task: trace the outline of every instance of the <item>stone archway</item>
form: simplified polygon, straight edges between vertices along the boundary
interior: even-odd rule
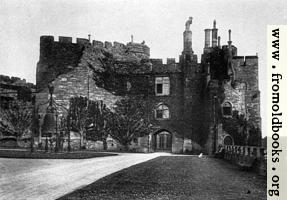
[[[155,151],[162,151],[171,152],[172,148],[172,134],[168,131],[164,130],[160,130],[153,134],[153,147]]]
[[[233,145],[233,138],[229,135],[228,135],[224,137],[223,144],[226,145]]]

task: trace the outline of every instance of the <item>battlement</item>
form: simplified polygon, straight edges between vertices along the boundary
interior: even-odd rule
[[[73,43],[73,39],[72,37],[60,36],[58,37],[58,41],[55,41],[54,36],[41,36],[40,39],[40,44],[56,43],[71,44],[85,45],[90,43],[88,39],[82,38],[76,38],[76,43]]]
[[[167,58],[167,62],[166,63],[167,65],[171,64],[175,64],[176,62],[175,63],[175,58]]]
[[[129,42],[126,46],[127,52],[137,55],[141,55],[143,59],[144,58],[149,58],[150,56],[150,48],[146,45],[145,45],[143,41],[143,43],[139,43]]]
[[[152,71],[155,73],[170,73],[181,72],[180,64],[176,63],[175,58],[167,58],[166,63],[167,64],[164,64],[162,59],[157,59],[153,58],[148,60],[152,63]]]
[[[256,56],[235,56],[232,58],[232,62],[233,66],[237,67],[244,66],[251,66],[258,65],[258,57]]]
[[[65,44],[65,45],[69,44],[73,45],[84,46],[91,45],[96,48],[104,48],[110,50],[115,53],[129,53],[133,54],[142,58],[149,58],[150,54],[150,48],[146,45],[144,43],[138,43],[130,42],[125,45],[125,44],[115,41],[113,43],[108,41],[103,42],[95,40],[93,40],[91,44],[88,39],[82,38],[76,38],[76,42],[74,43],[73,44],[73,39],[72,37],[60,36],[58,37],[58,41],[55,41],[54,36],[41,36],[40,39],[40,45],[41,49],[48,49],[54,44]]]
[[[163,65],[163,60],[161,59],[157,59],[154,58],[150,59],[150,62],[154,65]]]

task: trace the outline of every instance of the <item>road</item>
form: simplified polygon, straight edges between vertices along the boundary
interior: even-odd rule
[[[0,199],[10,200],[27,199],[36,199],[38,200],[43,199],[48,200],[57,198],[89,184],[105,176],[120,170],[142,162],[144,162],[162,155],[168,155],[164,153],[140,154],[136,153],[122,153],[117,156],[113,156],[76,160],[52,159],[18,159],[0,158]]]

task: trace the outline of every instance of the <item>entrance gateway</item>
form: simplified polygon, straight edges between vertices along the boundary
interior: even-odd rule
[[[170,152],[172,149],[172,134],[169,132],[164,130],[156,132],[153,136],[153,146],[155,151],[163,151]]]

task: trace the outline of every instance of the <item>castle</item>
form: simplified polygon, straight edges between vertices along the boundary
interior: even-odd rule
[[[36,96],[36,105],[39,111],[41,125],[46,111],[45,103],[49,99],[48,84],[50,83],[55,87],[53,96],[56,102],[64,108],[68,108],[70,98],[74,96],[85,96],[92,100],[102,100],[107,106],[112,107],[116,101],[124,95],[144,95],[149,104],[148,114],[153,126],[153,130],[149,135],[139,138],[132,143],[130,147],[140,152],[169,151],[176,153],[191,151],[200,151],[211,154],[217,151],[220,145],[229,144],[238,144],[242,142],[237,132],[247,133],[249,139],[253,133],[252,145],[261,145],[260,93],[258,86],[258,56],[238,56],[236,47],[232,43],[230,30],[228,44],[221,45],[215,20],[212,29],[205,29],[205,42],[200,64],[192,48],[192,32],[190,28],[193,18],[188,18],[183,35],[183,50],[179,58],[179,62],[175,62],[175,58],[168,58],[165,65],[161,59],[150,58],[150,48],[144,43],[136,43],[132,41],[126,44],[95,41],[89,39],[77,38],[76,43],[72,43],[72,37],[59,37],[59,41],[55,41],[53,36],[40,36],[40,59],[37,65],[36,82],[37,91]],[[114,66],[112,72],[109,68],[110,65]],[[62,114],[66,110],[59,108]],[[240,123],[238,127],[233,125]],[[243,122],[249,126],[244,126]],[[39,136],[41,139],[41,130]]]

